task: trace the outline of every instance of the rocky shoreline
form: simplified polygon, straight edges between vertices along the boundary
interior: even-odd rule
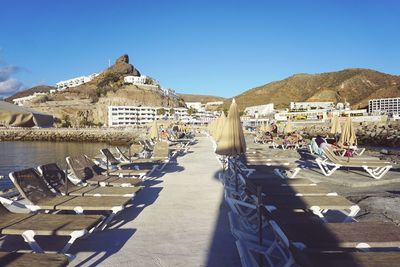
[[[353,123],[356,129],[356,133],[358,140],[358,144],[362,146],[374,146],[381,147],[400,148],[400,122],[394,121],[395,122],[381,123],[375,123],[367,122],[357,123]],[[330,125],[326,124],[315,124],[311,125],[305,124],[295,124],[294,127],[299,130],[303,133],[304,137],[309,138],[314,137],[319,134],[324,136],[330,132]]]
[[[31,128],[27,129],[23,128],[0,128],[0,141],[41,141],[76,142],[101,142],[113,144],[127,144],[132,143],[137,140],[143,130],[126,130],[104,129],[82,129],[60,128],[36,129]]]

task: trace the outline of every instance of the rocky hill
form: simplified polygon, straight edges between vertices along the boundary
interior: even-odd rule
[[[109,105],[142,105],[172,107],[184,106],[184,102],[179,99],[164,95],[153,79],[148,78],[145,85],[140,85],[124,84],[124,76],[140,76],[140,72],[130,63],[128,55],[124,55],[116,60],[115,64],[105,70],[99,75],[89,82],[79,86],[70,88],[62,91],[32,100],[27,106],[54,115],[60,123],[66,123],[75,126],[106,125],[107,121],[107,109]]]
[[[245,107],[270,103],[274,103],[276,108],[282,108],[287,107],[291,101],[320,101],[349,102],[353,108],[362,108],[368,106],[368,100],[375,98],[396,97],[400,97],[400,76],[391,75],[368,69],[346,69],[341,71],[317,74],[297,74],[283,80],[272,82],[268,84],[251,89],[235,97],[239,107],[242,111]],[[228,99],[223,106],[228,106],[230,101]]]
[[[47,93],[51,91],[49,90],[55,89],[55,87],[44,85],[40,85],[30,88],[30,89],[15,93],[15,94],[5,99],[5,101],[12,103],[12,100],[16,98],[26,97],[35,93]]]
[[[186,102],[200,102],[204,104],[208,102],[221,101],[227,100],[225,98],[217,96],[202,95],[188,94],[179,94],[180,97]]]

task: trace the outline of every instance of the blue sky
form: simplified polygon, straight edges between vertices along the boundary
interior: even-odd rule
[[[60,80],[101,71],[122,54],[129,54],[132,64],[144,74],[152,76],[161,82],[162,86],[175,89],[179,92],[216,95],[231,97],[251,88],[298,73],[315,73],[333,71],[351,67],[369,68],[396,75],[400,75],[400,0],[317,0],[287,1],[185,0],[139,0],[135,1],[75,0],[63,1],[39,0],[35,1],[3,0],[0,4],[0,96],[10,95],[13,91],[40,84],[54,84]]]

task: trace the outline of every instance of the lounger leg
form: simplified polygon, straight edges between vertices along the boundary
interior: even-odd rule
[[[364,170],[370,174],[374,179],[379,179],[383,177],[392,167],[393,166],[380,167],[373,169],[372,169],[367,166],[362,166]]]
[[[321,160],[322,159],[317,158],[316,161],[321,170],[325,176],[329,176],[333,174],[337,169],[341,167],[341,165],[333,164],[327,164],[329,163]],[[330,165],[334,168],[330,169],[329,169],[328,165]]]
[[[104,221],[102,225],[101,230],[104,230],[107,226],[110,221],[111,223],[111,221],[118,213],[124,209],[124,207],[120,206],[116,207],[114,207],[111,209],[111,213]]]
[[[360,207],[358,205],[355,205],[351,206],[349,210],[350,210],[345,219],[344,222],[348,222],[352,220],[353,220],[353,218],[357,215],[360,210]]]
[[[39,253],[44,253],[43,249],[41,248],[34,238],[35,236],[35,232],[32,230],[28,230],[22,233],[22,237],[23,237],[25,242],[27,242],[34,252]]]
[[[76,240],[77,239],[87,234],[87,231],[85,230],[80,230],[78,231],[74,231],[70,234],[70,238],[67,243],[61,251],[61,252],[65,254]]]
[[[326,222],[326,220],[325,216],[324,216],[322,211],[320,207],[318,206],[313,206],[309,209],[316,215],[319,216],[322,220]]]
[[[274,173],[278,175],[280,178],[285,179],[287,178],[284,172],[284,171],[281,170],[277,168],[275,168],[274,171]]]
[[[300,167],[296,167],[295,169],[294,167],[292,174],[287,178],[295,178],[297,174],[298,174],[301,169]]]

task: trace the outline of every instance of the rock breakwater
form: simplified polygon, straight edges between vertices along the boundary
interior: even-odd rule
[[[358,141],[358,144],[362,146],[374,146],[385,147],[400,148],[400,121],[392,121],[387,123],[361,122],[352,122],[355,128]],[[294,124],[294,128],[300,131],[307,138],[315,137],[316,135],[320,135],[324,136],[330,133],[330,126],[327,122],[326,124]]]
[[[54,141],[77,142],[101,142],[113,144],[124,144],[131,143],[136,140],[137,140],[141,133],[141,130],[125,130],[103,129],[76,129],[56,128],[42,129],[4,128],[0,128],[0,141]]]

